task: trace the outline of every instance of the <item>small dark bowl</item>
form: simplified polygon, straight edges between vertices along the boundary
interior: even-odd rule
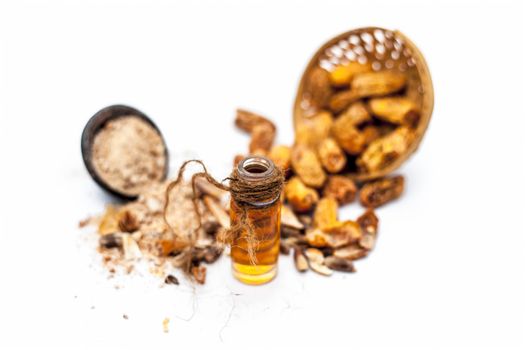
[[[92,149],[95,136],[108,121],[121,117],[133,115],[143,120],[153,127],[157,131],[163,142],[165,150],[165,167],[162,181],[167,178],[169,167],[169,156],[167,147],[164,139],[159,129],[152,120],[139,110],[125,105],[113,105],[102,109],[92,116],[86,125],[82,133],[81,142],[81,149],[84,163],[90,175],[103,189],[116,196],[123,199],[130,200],[136,199],[139,195],[132,195],[120,192],[109,185],[98,175],[92,162]]]

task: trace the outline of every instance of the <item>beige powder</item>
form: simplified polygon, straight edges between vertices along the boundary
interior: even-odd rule
[[[121,207],[108,206],[103,216],[98,220],[94,219],[81,222],[81,226],[87,224],[98,224],[100,252],[103,258],[103,262],[111,273],[121,270],[130,273],[139,263],[147,263],[150,267],[149,272],[160,277],[166,278],[166,272],[170,272],[172,268],[181,268],[188,272],[187,260],[191,258],[192,266],[201,266],[196,271],[201,275],[204,268],[201,263],[212,263],[221,256],[223,249],[221,245],[216,242],[215,237],[220,225],[199,197],[197,202],[203,225],[198,229],[198,218],[193,205],[193,193],[191,183],[184,182],[172,189],[170,199],[170,204],[166,212],[166,218],[172,229],[166,225],[163,210],[169,181],[152,185],[134,201],[129,202]],[[199,283],[203,283],[202,278]]]
[[[121,117],[108,122],[97,134],[94,139],[92,159],[95,170],[102,180],[116,191],[129,195],[138,195],[152,184],[162,181],[166,164],[165,147],[161,136],[150,124],[136,116],[131,115]]]

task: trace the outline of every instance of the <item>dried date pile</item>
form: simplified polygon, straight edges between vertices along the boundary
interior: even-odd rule
[[[303,116],[296,122],[296,144],[302,145],[303,149],[295,153],[316,153],[317,159],[313,172],[308,177],[300,176],[307,185],[318,187],[326,178],[326,173],[331,174],[342,172],[357,174],[372,174],[378,172],[407,154],[416,137],[416,131],[420,121],[420,111],[417,103],[407,92],[408,79],[405,73],[395,70],[374,71],[371,64],[355,62],[346,62],[328,71],[320,67],[313,68],[305,78],[304,88],[301,99],[304,110]]]
[[[284,191],[281,219],[281,253],[288,254],[292,251],[297,270],[302,272],[310,269],[322,275],[331,275],[334,271],[355,272],[353,261],[365,257],[373,248],[377,237],[379,221],[373,210],[400,196],[404,188],[404,179],[400,175],[359,184],[360,188],[351,178],[339,173],[344,170],[346,159],[345,152],[338,147],[339,143],[329,136],[336,125],[327,111],[315,117],[328,120],[311,129],[315,136],[305,133],[305,129],[297,129],[297,139],[294,146],[273,145],[276,132],[276,126],[265,117],[243,110],[238,110],[235,122],[239,128],[252,134],[248,153],[267,156],[288,175]],[[367,209],[357,220],[340,220],[338,216],[338,208],[354,201],[358,196],[361,204]],[[318,147],[312,147],[310,143],[300,141],[306,137],[312,142],[316,141]],[[350,108],[365,108],[359,101]],[[243,156],[239,155],[234,158],[234,163],[238,162]],[[332,149],[338,150],[334,155]],[[326,136],[321,138],[320,133]]]

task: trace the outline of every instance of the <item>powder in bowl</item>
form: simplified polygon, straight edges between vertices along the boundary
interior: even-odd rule
[[[138,116],[127,115],[110,120],[98,131],[94,138],[92,148],[92,163],[97,174],[107,185],[116,191],[132,196],[137,196],[152,184],[163,181],[166,164],[166,151],[162,137],[156,129]]]

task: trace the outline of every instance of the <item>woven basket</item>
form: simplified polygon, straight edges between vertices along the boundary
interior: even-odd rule
[[[363,64],[372,61],[372,69],[377,70],[399,70],[407,75],[406,95],[413,99],[418,105],[420,109],[420,119],[415,132],[415,139],[410,145],[407,151],[393,162],[378,171],[366,173],[351,173],[347,175],[359,181],[364,181],[386,176],[401,166],[417,149],[424,135],[430,120],[433,109],[434,99],[433,87],[429,71],[424,58],[420,51],[408,38],[398,31],[391,31],[386,29],[374,27],[356,29],[342,34],[326,42],[315,54],[310,61],[300,82],[294,106],[294,125],[296,129],[306,116],[306,111],[311,107],[305,98],[304,93],[305,82],[310,71],[317,66],[329,71],[342,64],[349,61],[356,61]]]

